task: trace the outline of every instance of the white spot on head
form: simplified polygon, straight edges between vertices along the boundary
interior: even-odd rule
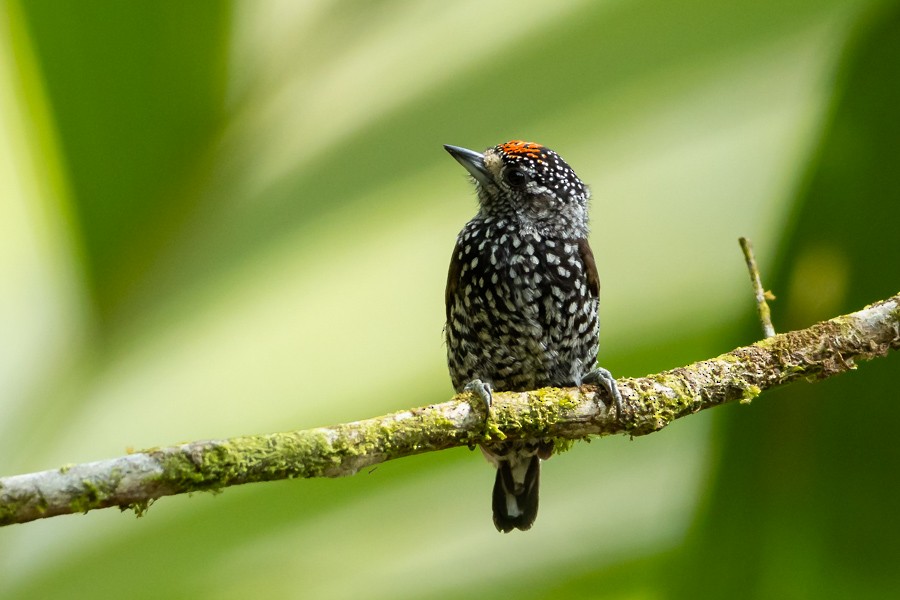
[[[503,165],[502,159],[498,152],[492,148],[485,152],[484,159],[484,164],[487,169],[493,175],[495,180],[499,178]]]

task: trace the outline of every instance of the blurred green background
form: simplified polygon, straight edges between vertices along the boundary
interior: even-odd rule
[[[0,11],[0,474],[13,474],[120,455],[128,448],[325,425],[444,400],[451,394],[441,337],[445,272],[456,233],[476,209],[472,189],[441,143],[481,148],[516,137],[540,141],[559,151],[594,191],[592,242],[603,282],[601,362],[619,376],[637,376],[707,357],[759,338],[749,283],[736,240],[742,234],[754,240],[779,330],[801,327],[900,291],[900,3],[868,0],[513,2],[149,2],[6,0]],[[346,480],[277,482],[160,501],[142,519],[110,510],[0,529],[0,598],[310,598],[446,598],[469,596],[656,598],[885,598],[900,589],[899,447],[898,358],[893,355],[834,380],[775,391],[752,403],[693,416],[645,439],[607,438],[580,445],[544,466],[540,519],[528,534],[498,535],[490,523],[491,470],[479,454],[462,449],[396,461]]]

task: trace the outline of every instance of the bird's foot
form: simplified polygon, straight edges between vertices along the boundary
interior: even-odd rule
[[[624,416],[622,396],[618,389],[615,379],[608,370],[601,367],[597,367],[582,378],[583,383],[595,384],[603,386],[612,398],[615,404],[617,417],[620,419]]]
[[[464,391],[471,392],[481,400],[484,404],[485,412],[489,414],[492,403],[492,393],[490,384],[484,382],[479,379],[474,379],[467,384],[464,388]]]

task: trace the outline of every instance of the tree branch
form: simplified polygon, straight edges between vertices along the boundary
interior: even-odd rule
[[[769,307],[766,301],[767,295],[762,285],[760,274],[755,258],[752,244],[750,240],[740,236],[739,241],[749,273],[754,292],[757,305],[757,310],[765,338],[769,338],[775,336],[775,331],[771,319],[771,315]],[[773,295],[768,299],[774,299]]]
[[[360,469],[410,455],[508,438],[555,438],[558,447],[588,436],[622,433],[642,435],[658,431],[677,418],[732,401],[748,402],[765,390],[799,380],[824,379],[855,368],[855,361],[883,356],[900,346],[900,293],[857,312],[822,322],[803,330],[781,334],[713,358],[654,375],[616,380],[625,401],[625,414],[619,415],[602,403],[596,388],[548,388],[527,392],[495,392],[489,420],[480,402],[465,392],[444,403],[407,410],[368,420],[309,430],[188,443],[171,447],[150,449],[118,458],[0,479],[0,526],[113,506],[132,509],[140,516],[156,498],[201,490],[220,490],[231,485],[300,477],[334,477],[352,475]]]

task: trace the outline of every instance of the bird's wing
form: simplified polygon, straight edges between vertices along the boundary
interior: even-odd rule
[[[593,253],[590,247],[587,238],[578,240],[578,250],[583,264],[588,286],[588,290],[593,298],[599,297],[600,282]]]

